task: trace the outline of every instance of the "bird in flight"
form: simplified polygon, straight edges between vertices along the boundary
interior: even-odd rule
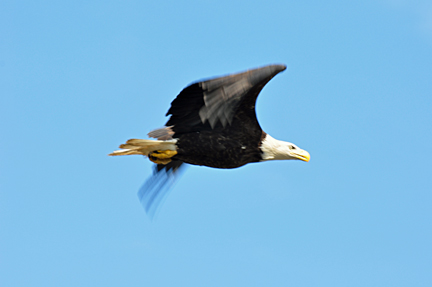
[[[263,131],[258,122],[255,109],[256,100],[263,87],[276,75],[286,69],[286,65],[270,65],[250,70],[244,72],[197,82],[190,85],[183,89],[177,97],[172,101],[171,106],[165,116],[171,116],[164,127],[151,131],[148,136],[157,140],[141,139],[131,139],[120,145],[120,150],[112,152],[109,156],[132,155],[143,155],[156,164],[153,175],[145,182],[138,194],[143,205],[149,215],[153,216],[166,191],[182,167],[186,164],[196,165],[227,169],[240,167],[249,163],[273,160],[300,160],[308,162],[310,158],[309,153],[292,143],[275,139]]]

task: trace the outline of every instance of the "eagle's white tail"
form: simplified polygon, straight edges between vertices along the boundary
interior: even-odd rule
[[[158,151],[162,150],[163,151],[167,150],[176,151],[176,145],[177,139],[169,140],[155,140],[133,139],[129,139],[126,143],[119,146],[120,150],[115,151],[110,154],[110,156],[131,155],[141,155],[148,156],[149,152]]]

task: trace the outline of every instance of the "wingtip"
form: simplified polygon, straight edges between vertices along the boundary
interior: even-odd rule
[[[283,71],[287,69],[287,66],[284,64],[274,64],[267,66],[269,67],[273,70],[278,73]]]

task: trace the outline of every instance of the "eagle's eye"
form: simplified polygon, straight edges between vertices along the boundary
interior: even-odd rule
[[[297,149],[292,145],[290,145],[289,148],[292,149]]]

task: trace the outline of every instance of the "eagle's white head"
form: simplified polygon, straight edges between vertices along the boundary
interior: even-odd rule
[[[302,160],[308,162],[310,159],[310,154],[306,151],[301,149],[294,144],[274,139],[274,138],[267,134],[262,141],[260,148],[263,153],[262,158],[263,161],[270,160],[288,160],[293,159]]]

